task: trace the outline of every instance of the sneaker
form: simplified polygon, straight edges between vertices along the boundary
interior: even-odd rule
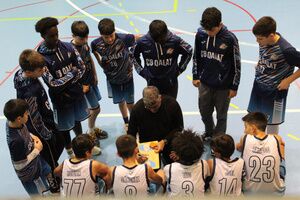
[[[94,146],[92,150],[92,155],[95,156],[101,155],[102,152],[100,147]]]
[[[60,193],[60,189],[59,178],[58,180],[55,176],[54,178],[51,174],[51,176],[48,176],[47,179],[48,183],[50,188],[49,189],[52,194],[59,193]]]
[[[101,140],[101,139],[105,139],[108,138],[108,133],[105,131],[99,128],[94,128],[94,132],[96,137]]]
[[[94,142],[94,145],[100,148],[100,142],[95,133],[96,132],[93,132],[89,133],[89,134]]]

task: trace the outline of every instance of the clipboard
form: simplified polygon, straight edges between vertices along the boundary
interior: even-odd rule
[[[151,145],[157,145],[158,141],[149,141],[151,142],[138,143],[139,152],[142,154],[146,154],[148,156],[148,160],[144,163],[146,163],[154,169],[154,170],[159,169],[160,169],[160,153],[156,153],[150,146]]]

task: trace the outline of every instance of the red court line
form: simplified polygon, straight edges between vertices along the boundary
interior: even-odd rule
[[[224,1],[233,5],[237,7],[242,10],[249,15],[254,22],[255,23],[256,23],[256,19],[251,13],[241,6],[233,2],[228,0],[224,0]]]
[[[43,3],[51,1],[54,1],[52,0],[46,0],[38,2],[27,4],[21,5],[5,9],[1,10],[0,11],[1,12],[8,11],[9,10],[13,10],[19,8],[25,7],[29,6]]]
[[[17,69],[18,69],[19,65],[15,66],[14,68],[8,72],[7,71],[7,75],[0,81],[0,87],[5,83],[7,79],[8,79],[14,74]],[[83,10],[96,5],[101,3],[102,2],[98,2],[87,6],[81,9]],[[44,41],[42,40],[33,48],[35,49]],[[67,19],[69,18],[67,17],[64,18],[59,22],[60,24]],[[74,12],[67,16],[71,16],[79,12],[80,11],[76,11]]]

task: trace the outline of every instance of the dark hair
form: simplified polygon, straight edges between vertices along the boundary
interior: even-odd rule
[[[90,135],[88,134],[81,134],[77,136],[72,140],[72,148],[76,157],[79,158],[84,158],[86,157],[86,153],[87,151],[91,152],[94,146],[94,143]]]
[[[205,9],[202,15],[202,18],[200,22],[201,26],[206,30],[212,30],[212,28],[217,27],[219,26],[222,20],[222,15],[220,11],[215,7],[210,7]]]
[[[19,59],[19,64],[23,71],[30,71],[32,72],[37,69],[42,68],[45,66],[45,60],[43,56],[35,50],[27,49],[20,54]]]
[[[13,122],[19,117],[23,117],[25,112],[28,111],[29,107],[28,103],[25,100],[21,99],[10,99],[10,100],[6,102],[4,108],[3,113],[4,111],[4,115],[9,121]]]
[[[250,113],[249,113],[242,118],[243,121],[248,123],[251,124],[255,125],[259,130],[264,131],[266,130],[267,125],[268,121],[266,115],[264,113],[258,112],[252,112]]]
[[[114,31],[115,33],[115,26],[113,20],[112,20],[108,18],[105,18],[101,20],[98,24],[98,29],[101,35],[111,35]]]
[[[197,162],[201,157],[204,151],[204,146],[201,137],[195,132],[190,129],[186,129],[188,130],[184,130],[181,132],[177,132],[175,137],[172,142],[172,148],[176,153],[176,154],[179,158],[179,163],[186,165],[191,165]]]
[[[235,148],[235,144],[233,139],[230,135],[226,134],[221,134],[211,140],[213,141],[211,143],[211,148],[216,152],[220,153],[221,157],[224,158],[230,158],[231,156],[234,152]]]
[[[41,19],[35,24],[35,28],[36,32],[42,33],[41,34],[41,35],[45,35],[48,30],[54,26],[57,26],[59,23],[57,19],[52,17],[46,17]]]
[[[89,29],[87,24],[83,21],[74,21],[71,26],[71,30],[73,35],[75,36],[84,37],[88,36],[89,32]]]
[[[150,23],[149,27],[149,31],[150,35],[154,41],[159,43],[163,43],[165,42],[168,31],[168,30],[167,26],[165,22],[161,20],[154,20]]]
[[[260,18],[255,24],[252,29],[253,34],[257,36],[260,36],[267,37],[271,34],[274,33],[276,33],[276,22],[273,18],[269,16],[265,16],[265,17]]]
[[[134,151],[136,148],[137,147],[136,138],[131,135],[122,135],[118,137],[116,141],[116,145],[119,156],[123,158],[128,158],[133,156],[134,155]]]

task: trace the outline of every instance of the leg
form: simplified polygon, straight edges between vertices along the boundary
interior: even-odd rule
[[[119,109],[121,113],[123,118],[128,118],[128,114],[127,103],[124,101],[121,102],[117,105],[119,105]]]
[[[213,120],[213,116],[212,116],[214,109],[213,94],[213,90],[203,84],[201,84],[199,88],[199,95],[198,104],[202,120],[205,126],[205,131],[206,135],[211,136],[213,132],[215,125]]]
[[[75,121],[75,125],[72,130],[73,130],[76,136],[77,136],[83,133],[82,128],[81,122],[77,121]]]
[[[99,113],[100,113],[100,106],[98,106],[98,107],[94,109],[90,109],[90,115],[88,119],[88,124],[89,132],[92,132],[94,130],[95,126],[95,122]]]
[[[216,115],[217,121],[217,123],[215,129],[214,134],[222,133],[226,133],[227,121],[227,114],[229,106],[230,100],[228,97],[229,93],[229,90],[225,89],[227,90],[217,90],[214,96],[214,100],[216,109],[217,117]]]

